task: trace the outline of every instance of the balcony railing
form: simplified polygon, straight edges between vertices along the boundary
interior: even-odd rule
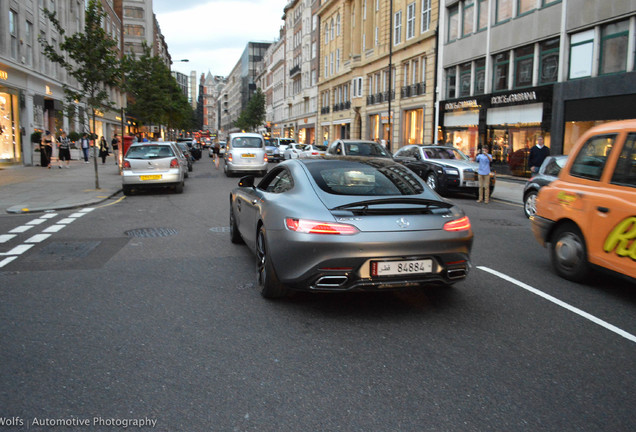
[[[330,108],[328,107],[322,107],[321,110],[321,114],[329,114],[330,112]]]
[[[296,65],[290,69],[290,77],[292,77],[299,73],[300,73],[301,69],[300,65]]]
[[[418,83],[401,87],[401,98],[405,98],[417,96],[425,94],[425,83],[421,82],[423,83]]]
[[[388,102],[389,98],[389,93],[390,92],[387,91],[383,92],[372,95],[367,96],[367,105],[379,104],[380,103]],[[390,94],[391,96],[391,100],[395,100],[395,92],[391,90]]]

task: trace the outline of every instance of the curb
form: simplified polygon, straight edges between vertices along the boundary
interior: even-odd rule
[[[82,203],[78,203],[65,205],[46,207],[26,208],[19,206],[13,206],[5,210],[6,213],[11,214],[28,214],[50,212],[55,211],[70,210],[83,207],[96,205],[106,201],[117,195],[122,192],[121,187],[114,192],[107,196],[108,197],[92,200],[88,200]]]

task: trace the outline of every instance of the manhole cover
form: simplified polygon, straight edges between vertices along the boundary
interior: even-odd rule
[[[131,230],[125,232],[126,236],[137,238],[146,238],[165,237],[177,234],[177,230],[172,228],[139,228]]]
[[[209,229],[211,230],[209,231],[214,232],[228,232],[230,231],[230,227],[213,227]]]

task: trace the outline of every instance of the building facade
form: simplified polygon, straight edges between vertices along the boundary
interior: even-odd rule
[[[567,154],[578,137],[594,125],[611,120],[636,118],[636,73],[633,68],[636,36],[636,0],[614,0],[607,2],[580,0],[446,0],[440,14],[439,75],[439,140],[456,146],[469,155],[474,155],[479,144],[488,144],[496,160],[504,164],[520,161],[519,172],[525,172],[527,168],[524,158],[538,135],[543,135],[553,154]]]
[[[204,77],[202,73],[202,83],[201,87],[203,90],[202,98],[203,106],[203,115],[202,130],[207,130],[216,133],[220,127],[217,104],[220,96],[226,83],[226,79],[221,76],[214,76],[210,72]]]
[[[324,143],[339,138],[369,139],[384,142],[393,152],[404,145],[431,143],[433,135],[436,32],[437,0],[396,0],[392,2],[376,0],[335,1],[323,2],[318,12],[321,32],[319,97],[320,138]]]
[[[64,36],[59,34],[44,13],[44,9],[55,11],[62,26],[69,34],[84,31],[85,1],[73,0],[44,1],[30,0],[16,1],[5,1],[0,3],[0,163],[32,165],[39,163],[38,144],[31,139],[34,132],[43,132],[48,130],[57,135],[62,131],[79,133],[89,131],[88,116],[82,104],[78,104],[71,115],[65,108],[64,86],[77,87],[76,83],[61,66],[48,60],[43,54],[38,38],[45,38],[52,46],[59,46]],[[106,16],[102,24],[105,31],[121,45],[122,22],[111,0],[101,0]],[[118,110],[97,113],[96,134],[110,137],[120,127],[121,117]],[[111,99],[118,107],[125,106],[125,97],[116,89],[110,89]],[[57,148],[52,155],[57,156]]]

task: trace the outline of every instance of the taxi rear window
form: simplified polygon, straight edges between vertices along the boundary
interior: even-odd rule
[[[626,140],[620,155],[619,156],[615,171],[613,175],[611,183],[622,186],[632,187],[636,188],[636,133],[630,133]]]

